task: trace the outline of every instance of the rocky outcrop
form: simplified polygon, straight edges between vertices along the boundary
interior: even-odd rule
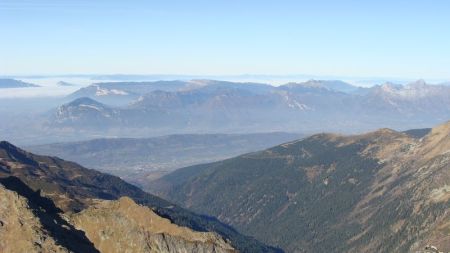
[[[0,253],[28,253],[37,252],[41,253],[92,252],[118,253],[127,252],[137,253],[142,252],[150,252],[173,253],[180,252],[205,253],[209,252],[224,253],[238,252],[214,232],[196,232],[188,228],[179,226],[159,216],[147,207],[137,205],[131,198],[124,197],[116,201],[98,200],[93,200],[96,204],[79,213],[73,214],[52,214],[51,210],[39,205],[37,199],[48,200],[38,196],[32,199],[21,191],[17,192],[7,189],[0,183]],[[81,233],[78,237],[74,238],[74,232]],[[58,227],[65,230],[56,232]],[[49,224],[49,219],[54,224]],[[66,237],[62,242],[61,237]],[[11,186],[10,181],[6,185]]]
[[[236,252],[231,246],[215,233],[207,232],[197,232],[185,227],[181,227],[172,223],[167,219],[160,217],[147,207],[137,205],[134,201],[127,197],[123,197],[116,201],[101,201],[85,210],[72,216],[72,220],[76,227],[86,232],[89,238],[101,252],[119,253],[124,252],[192,252],[224,252]]]
[[[57,208],[52,200],[42,196],[40,191],[34,191],[19,179],[15,177],[0,177],[0,183],[5,190],[4,198],[0,198],[0,217],[4,217],[5,231],[1,234],[6,237],[2,239],[4,249],[0,251],[5,253],[14,252],[72,252],[95,253],[99,252],[81,230],[77,230],[65,217],[61,209]]]
[[[35,215],[26,198],[21,196],[15,192],[6,189],[0,184],[0,252],[20,253],[27,252],[31,253],[36,252],[69,252],[68,249],[56,244],[55,240],[49,234],[44,228],[39,218]]]

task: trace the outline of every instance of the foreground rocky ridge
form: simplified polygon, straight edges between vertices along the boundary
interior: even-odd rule
[[[54,239],[48,235],[48,231],[44,229],[42,224],[37,216],[33,213],[33,209],[29,205],[27,199],[14,192],[6,189],[0,184],[0,252],[15,252],[19,253],[24,252],[70,252],[67,248],[57,245]]]
[[[169,199],[196,211],[216,216],[221,220],[265,242],[277,245],[289,252],[412,252],[423,249],[427,244],[434,245],[443,251],[450,251],[450,122],[434,128],[423,137],[417,137],[387,129],[357,136],[345,136],[330,134],[320,134],[301,140],[284,144],[264,151],[253,153],[214,163],[184,168],[162,178],[154,190]],[[264,230],[269,225],[272,231]]]
[[[84,168],[76,164],[53,157],[39,156],[28,153],[6,142],[0,142],[0,183],[5,189],[1,188],[9,198],[1,198],[0,207],[1,229],[6,229],[1,234],[2,239],[1,252],[20,252],[22,241],[13,240],[14,236],[21,236],[17,231],[23,227],[31,231],[22,237],[25,252],[58,252],[125,252],[129,250],[135,252],[280,252],[280,250],[266,246],[251,238],[241,235],[231,228],[220,223],[213,218],[201,217],[154,196],[146,193],[116,177]],[[18,210],[16,217],[30,217],[25,220],[8,216],[8,209]],[[22,199],[18,202],[9,200],[16,198]]]
[[[237,252],[236,250],[215,233],[207,232],[196,232],[188,228],[178,226],[172,223],[167,219],[160,217],[147,207],[137,205],[134,201],[127,197],[123,197],[116,201],[102,201],[86,209],[79,213],[72,215],[71,219],[77,228],[86,232],[87,236],[101,252],[155,252]]]
[[[0,252],[106,252],[110,253],[117,252],[219,252],[228,253],[237,251],[214,232],[196,232],[188,228],[175,225],[168,220],[157,215],[149,208],[137,205],[133,200],[123,197],[116,201],[98,200],[98,203],[79,213],[72,214],[64,213],[57,214],[48,209],[38,210],[37,202],[19,194],[27,194],[22,191],[18,193],[0,185]],[[75,239],[70,235],[73,231],[77,231],[79,236]],[[59,235],[55,233],[59,224],[61,227]],[[8,182],[8,187],[15,187]],[[53,224],[48,223],[52,219]]]

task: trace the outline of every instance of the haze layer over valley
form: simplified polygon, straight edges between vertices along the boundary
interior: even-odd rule
[[[124,82],[112,82],[96,83],[80,88],[69,86],[74,92],[62,97],[5,98],[0,101],[2,107],[0,114],[5,120],[1,122],[0,132],[4,138],[23,145],[117,137],[129,137],[138,138],[173,134],[224,133],[252,133],[285,132],[300,134],[310,134],[322,132],[359,133],[384,127],[400,130],[429,127],[446,121],[450,111],[450,86],[443,84],[429,84],[421,80],[402,85],[386,83],[366,88],[354,86],[343,81],[323,80],[313,80],[276,86],[260,83],[248,83],[204,80],[184,81]]]

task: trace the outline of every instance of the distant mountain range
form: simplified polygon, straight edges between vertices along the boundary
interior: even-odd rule
[[[151,185],[152,191],[187,208],[215,217],[264,242],[282,247],[287,252],[422,252],[427,245],[433,245],[443,252],[450,251],[450,152],[450,122],[431,129],[413,130],[403,133],[388,129],[383,129],[365,134],[348,136],[333,134],[319,134],[300,140],[286,143],[263,151],[247,154],[217,162],[183,168],[161,178]],[[392,93],[400,92],[410,100],[410,87],[395,89]],[[382,91],[386,87],[376,87]]]
[[[141,190],[113,176],[84,168],[72,162],[65,161],[55,157],[33,155],[7,142],[0,142],[0,252],[71,252],[80,253],[103,252],[107,253],[116,252],[218,252],[222,253],[241,252],[282,252],[281,250],[269,247],[249,237],[244,236],[213,218],[197,215]]]
[[[68,98],[75,99],[83,97],[86,97],[97,100],[103,103],[118,104],[125,104],[139,98],[141,95],[149,93],[156,90],[175,91],[188,87],[189,83],[182,81],[159,81],[155,82],[109,82],[95,83],[89,86],[82,88],[68,96]]]
[[[48,120],[49,128],[65,128],[82,129],[90,131],[101,131],[124,128],[147,129],[161,133],[186,132],[257,132],[280,131],[308,132],[329,131],[352,132],[372,129],[383,126],[399,129],[404,129],[429,126],[446,120],[450,114],[450,87],[443,85],[430,85],[421,80],[404,86],[388,83],[368,88],[356,87],[341,81],[325,81],[313,80],[302,83],[291,83],[277,87],[264,84],[250,83],[237,83],[207,80],[195,80],[191,81],[168,81],[136,83],[100,83],[81,89],[69,96],[75,100],[59,107]]]
[[[59,143],[26,147],[27,149],[38,154],[57,156],[67,160],[74,161],[84,166],[119,176],[129,182],[145,187],[149,185],[150,181],[179,168],[191,165],[221,160],[245,153],[256,151],[300,138],[300,134],[278,133],[262,133],[258,134],[197,134],[173,135],[149,138],[108,138],[77,142]]]
[[[35,87],[40,87],[37,85],[29,83],[14,79],[0,79],[0,89],[3,88],[18,88]]]

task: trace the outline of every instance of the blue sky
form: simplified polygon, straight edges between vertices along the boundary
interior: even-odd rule
[[[314,1],[234,1],[170,1],[58,0],[0,0],[0,75],[35,74],[68,74],[85,73],[108,74],[116,73],[139,74],[193,74],[197,75],[262,74],[303,74],[367,77],[434,78],[450,79],[450,1],[425,0],[329,1],[322,0]]]

